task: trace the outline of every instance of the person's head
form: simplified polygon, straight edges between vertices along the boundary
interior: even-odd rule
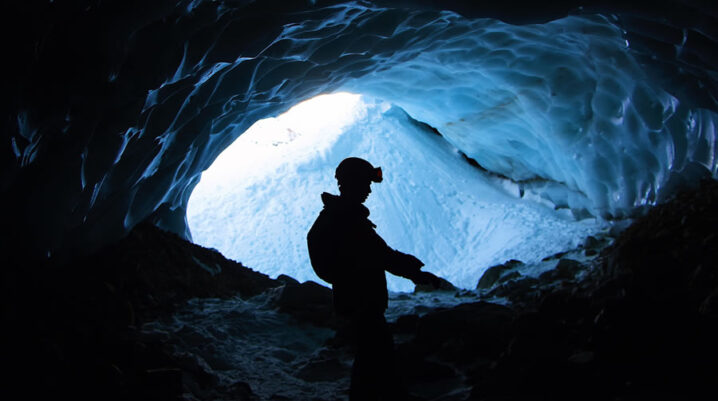
[[[369,162],[363,159],[355,157],[350,157],[342,161],[336,169],[335,176],[338,182],[340,193],[342,197],[360,203],[364,202],[371,192],[370,183],[375,182],[379,183],[383,180],[381,168],[372,166]]]

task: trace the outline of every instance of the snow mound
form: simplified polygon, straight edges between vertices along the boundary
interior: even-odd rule
[[[596,219],[576,220],[569,212],[553,210],[542,203],[521,199],[511,187],[505,188],[466,161],[458,150],[426,126],[410,118],[403,110],[388,103],[341,93],[338,98],[319,98],[319,103],[348,101],[344,112],[335,112],[321,124],[299,121],[298,117],[306,117],[306,104],[277,119],[260,122],[242,136],[204,173],[189,202],[188,219],[194,242],[217,249],[228,257],[274,277],[284,273],[298,279],[320,281],[311,269],[306,248],[306,234],[322,207],[321,192],[338,193],[333,173],[339,162],[349,156],[361,157],[384,169],[384,183],[372,185],[372,193],[366,203],[378,231],[390,246],[415,255],[426,263],[425,269],[443,277],[460,287],[473,288],[486,268],[510,259],[534,262],[554,253],[578,246],[584,237],[601,230],[604,224]],[[395,291],[411,291],[414,285],[408,280],[390,277],[389,288]]]

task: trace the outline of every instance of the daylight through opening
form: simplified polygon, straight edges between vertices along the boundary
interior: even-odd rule
[[[317,96],[297,105],[284,114],[257,122],[224,151],[204,174],[190,198],[187,215],[194,242],[219,250],[226,256],[274,277],[284,273],[301,281],[310,280],[321,282],[312,271],[306,249],[306,233],[322,207],[321,192],[338,193],[333,173],[339,162],[349,156],[362,157],[383,168],[385,179],[381,184],[373,184],[372,193],[366,203],[379,234],[394,248],[416,255],[426,263],[425,269],[443,277],[460,287],[473,288],[486,267],[512,259],[536,262],[549,255],[575,247],[584,237],[601,229],[601,223],[592,219],[577,221],[566,211],[557,211],[539,202],[518,198],[516,191],[470,165],[452,145],[423,124],[419,124],[402,109],[380,100],[348,93]],[[411,291],[414,284],[402,278],[389,277],[389,290]]]

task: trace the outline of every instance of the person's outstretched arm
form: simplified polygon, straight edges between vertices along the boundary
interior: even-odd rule
[[[424,265],[424,263],[413,255],[403,253],[399,251],[393,250],[393,254],[390,258],[391,260],[389,265],[386,270],[393,274],[409,279],[415,284],[429,284],[438,289],[440,285],[440,279],[432,273],[423,271],[421,269]]]
[[[425,264],[420,260],[412,255],[401,252],[389,247],[383,239],[376,232],[372,227],[366,227],[369,229],[357,231],[357,236],[354,243],[360,245],[357,250],[356,255],[361,258],[370,258],[369,264],[377,266],[395,275],[406,278],[417,284],[430,284],[436,288],[441,284],[439,278],[428,272],[421,271],[421,267]]]

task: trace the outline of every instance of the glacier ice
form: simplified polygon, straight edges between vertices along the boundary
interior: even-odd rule
[[[338,193],[333,173],[339,162],[349,155],[362,157],[383,168],[385,181],[374,185],[367,203],[378,231],[390,246],[417,256],[426,263],[425,269],[447,278],[459,287],[473,288],[484,269],[513,257],[534,263],[549,255],[577,246],[584,237],[601,229],[603,224],[595,218],[577,222],[571,215],[537,203],[519,199],[514,192],[508,192],[465,161],[459,151],[424,125],[418,124],[399,108],[383,102],[348,94],[337,94],[305,102],[278,118],[258,122],[223,153],[205,173],[191,196],[188,208],[188,221],[195,242],[219,250],[226,256],[275,277],[283,273],[302,280],[320,281],[311,269],[306,248],[306,234],[322,207],[319,195],[323,192]],[[397,291],[411,291],[414,285],[406,279],[389,277],[389,289]],[[346,102],[346,109],[330,112],[327,105]],[[308,115],[308,106],[319,102],[318,114]]]
[[[333,18],[306,21],[288,26],[259,56],[208,70],[214,76],[223,74],[213,85],[212,99],[229,90],[236,91],[235,73],[251,74],[251,82],[241,84],[240,92],[224,104],[225,114],[215,119],[212,136],[228,143],[264,111],[272,110],[267,99],[286,98],[312,84],[314,91],[330,92],[341,89],[378,98],[401,107],[414,118],[436,127],[451,144],[493,173],[511,178],[525,191],[533,193],[560,208],[570,208],[578,217],[595,216],[611,219],[629,216],[645,205],[651,205],[671,191],[661,192],[671,177],[692,174],[697,164],[705,175],[716,176],[715,112],[688,108],[662,88],[655,87],[632,56],[620,29],[604,16],[570,17],[540,25],[515,26],[488,19],[469,20],[452,13],[406,12],[384,36],[362,31],[361,26],[377,15],[356,5],[340,9]],[[211,80],[204,77],[196,92]]]
[[[707,175],[716,175],[715,113],[705,110],[690,110],[665,91],[652,85],[630,53],[620,29],[604,17],[570,17],[544,24],[516,27],[492,20],[456,21],[456,16],[446,16],[445,29],[427,37],[414,39],[424,50],[407,61],[344,84],[344,88],[384,99],[400,106],[411,115],[437,128],[451,143],[490,171],[510,177],[559,206],[608,218],[629,216],[637,207],[655,203],[671,172],[680,173],[691,161],[703,165]]]
[[[238,136],[258,120],[283,113],[297,103],[323,93],[347,91],[395,104],[415,119],[437,128],[448,142],[496,176],[508,177],[525,196],[572,212],[577,218],[598,217],[610,220],[630,216],[673,194],[678,187],[708,176],[716,177],[715,112],[696,105],[710,106],[711,85],[702,93],[696,69],[670,79],[645,72],[646,51],[629,43],[621,21],[612,16],[582,14],[541,24],[511,25],[497,20],[470,18],[451,12],[365,1],[318,5],[291,5],[279,15],[261,17],[243,8],[246,3],[200,2],[174,10],[177,15],[127,27],[127,38],[117,43],[127,48],[99,76],[110,89],[100,122],[86,125],[78,107],[52,106],[56,120],[43,122],[30,103],[17,109],[13,122],[16,132],[8,142],[10,177],[30,170],[47,179],[43,185],[22,188],[14,205],[23,212],[14,225],[34,227],[22,236],[38,256],[61,250],[89,252],[129,231],[134,225],[156,213],[156,224],[188,236],[182,214],[199,176]],[[682,43],[675,43],[675,59],[658,53],[664,65],[696,55],[697,47],[683,55]],[[150,39],[160,31],[174,42],[157,54]],[[49,157],[53,143],[69,140],[74,151]],[[41,167],[61,163],[63,169]]]
[[[569,17],[539,25],[515,26],[489,19],[467,19],[452,13],[405,12],[380,34],[361,27],[382,12],[355,5],[337,8],[333,18],[310,19],[286,27],[276,40],[257,57],[209,68],[195,91],[217,78],[212,95],[238,90],[233,77],[251,72],[252,76],[224,106],[225,114],[215,119],[211,136],[228,143],[243,132],[249,122],[272,109],[269,99],[290,97],[297,92],[342,90],[363,95],[372,106],[365,106],[362,117],[317,149],[312,158],[286,161],[299,153],[277,142],[273,156],[256,156],[241,168],[248,186],[232,203],[221,197],[206,199],[204,208],[218,215],[224,209],[237,218],[229,235],[215,235],[210,230],[231,220],[220,217],[199,224],[197,200],[190,201],[188,215],[195,240],[270,274],[288,273],[300,279],[315,279],[308,266],[303,236],[321,206],[317,195],[323,191],[335,192],[332,171],[341,159],[350,155],[364,156],[402,178],[377,190],[368,202],[380,231],[391,245],[426,259],[428,269],[463,287],[474,286],[482,268],[513,258],[531,261],[565,249],[609,220],[624,218],[672,193],[674,183],[716,175],[715,112],[687,107],[665,89],[654,86],[633,57],[620,29],[606,16]],[[507,178],[518,192],[501,195],[458,156],[464,153],[492,175]],[[415,119],[434,127],[442,136],[429,137]],[[392,289],[408,290],[409,282],[391,281]],[[285,141],[301,143],[300,136],[287,135]],[[550,211],[545,204],[573,215]],[[422,175],[410,173],[419,164]]]

